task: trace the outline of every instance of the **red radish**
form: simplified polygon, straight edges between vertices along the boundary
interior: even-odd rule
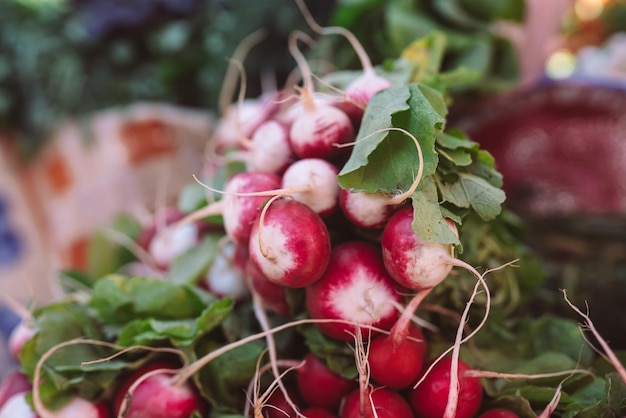
[[[385,226],[389,218],[397,208],[398,204],[390,204],[390,200],[389,196],[378,193],[358,192],[351,189],[341,189],[339,196],[339,204],[342,211],[346,218],[352,223],[362,228],[373,229],[378,229]]]
[[[115,400],[115,413],[117,417],[121,412],[125,418],[140,418],[144,417],[157,418],[190,418],[194,411],[202,411],[204,406],[198,393],[191,383],[187,382],[180,385],[174,385],[171,375],[177,369],[172,369],[170,365],[152,364],[138,370],[125,380],[117,392]]]
[[[368,360],[371,378],[383,386],[395,389],[405,388],[409,386],[417,380],[421,373],[423,363],[426,352],[426,345],[422,332],[415,326],[411,326],[408,333],[410,338],[401,339],[398,344],[394,342],[394,336],[393,327],[391,335],[381,335],[374,337],[368,347]]]
[[[45,414],[53,418],[74,418],[78,417],[85,418],[108,418],[111,416],[109,411],[103,402],[93,403],[85,399],[78,397],[74,397],[59,409],[52,412],[52,414]]]
[[[230,297],[237,301],[245,300],[249,295],[249,289],[245,282],[245,261],[239,261],[239,264],[235,259],[238,251],[241,252],[234,243],[230,242],[220,246],[210,267],[205,275],[204,280],[201,284],[205,286],[208,291],[219,297]]]
[[[286,298],[286,294],[285,287],[271,282],[258,268],[250,259],[246,265],[246,273],[251,283],[250,284],[254,292],[260,297],[265,308],[285,316],[289,314],[290,308]]]
[[[281,198],[267,204],[260,216],[252,227],[249,248],[250,257],[264,275],[271,281],[277,284],[294,288],[300,288],[310,285],[319,279],[325,271],[330,259],[331,245],[328,230],[320,217],[306,205],[295,200],[285,198]]]
[[[396,392],[385,388],[371,388],[363,393],[359,389],[355,390],[347,396],[343,404],[340,417],[345,418],[415,418],[410,406],[404,398]]]
[[[423,242],[413,230],[411,225],[413,221],[413,208],[409,205],[397,211],[389,220],[383,230],[381,241],[384,264],[391,277],[403,286],[416,290],[429,289],[435,286],[445,279],[453,267],[453,246],[432,242]]]
[[[37,416],[29,404],[26,399],[27,392],[21,392],[15,394],[8,399],[6,401],[3,406],[0,406],[0,418],[37,418]]]
[[[15,395],[21,393],[30,392],[32,386],[29,380],[27,375],[23,373],[18,371],[14,371],[6,377],[2,381],[0,385],[0,410],[8,400]]]
[[[175,258],[198,243],[200,235],[200,228],[198,224],[194,223],[189,223],[179,227],[175,223],[185,217],[183,213],[174,208],[164,208],[156,213],[153,218],[151,223],[143,230],[137,240],[137,244],[149,253],[149,266],[154,265],[156,269],[167,269]]]
[[[277,121],[269,120],[257,128],[252,136],[249,149],[250,155],[247,161],[247,170],[251,171],[266,172],[280,174],[294,161],[294,155],[290,145],[288,132],[287,128]]]
[[[18,360],[21,351],[24,344],[35,334],[36,330],[33,325],[29,319],[23,319],[14,327],[9,336],[8,343],[8,348],[10,353],[14,359]]]
[[[233,104],[225,116],[221,118],[214,135],[211,140],[217,149],[240,148],[240,137],[250,138],[255,130],[263,123],[271,118],[272,114],[278,110],[278,106],[272,97],[261,97],[256,99],[248,99],[238,104]]]
[[[307,418],[337,418],[337,416],[332,412],[326,409],[320,408],[308,408],[300,412]]]
[[[338,169],[333,165],[323,159],[313,158],[305,158],[294,163],[284,172],[282,180],[282,188],[289,189],[305,188],[305,190],[300,192],[295,192],[291,194],[293,198],[307,205],[314,211],[324,217],[333,213],[337,207],[340,188],[337,182]]]
[[[338,319],[362,325],[360,329],[367,336],[369,325],[389,330],[398,317],[394,304],[401,301],[394,282],[385,270],[378,246],[360,241],[350,241],[336,246],[331,253],[331,260],[324,276],[306,289],[306,305],[310,316],[315,319]],[[317,325],[322,332],[335,339],[351,341],[356,327],[343,323],[321,323]]]
[[[250,235],[250,230],[252,225],[260,213],[264,202],[268,199],[268,196],[237,196],[236,193],[259,192],[278,189],[281,181],[279,177],[273,174],[253,172],[245,172],[234,175],[227,183],[225,189],[225,194],[221,202],[222,214],[224,222],[224,227],[228,236],[237,244],[247,246]]]
[[[409,189],[399,194],[394,195],[379,193],[374,193],[349,189],[342,189],[339,202],[342,211],[348,220],[359,227],[367,229],[378,229],[384,227],[393,213],[415,192],[422,178],[424,165],[422,149],[416,137],[405,129],[391,127],[372,132],[357,141],[363,141],[374,135],[388,131],[394,131],[399,132],[411,139],[416,147],[418,160],[418,169],[415,177]]]
[[[297,377],[298,387],[302,397],[306,404],[312,407],[323,408],[335,411],[339,408],[342,398],[353,390],[356,386],[356,382],[352,380],[345,378],[329,370],[323,362],[313,354],[309,353],[304,358],[305,362],[303,366],[297,369]]]
[[[452,357],[448,356],[434,366],[421,384],[409,392],[408,398],[418,418],[442,418],[447,407],[451,373]],[[475,416],[481,406],[483,391],[480,379],[473,377],[465,376],[464,372],[472,369],[468,365],[459,359],[458,364],[458,374],[459,384],[458,403],[455,418],[470,418]]]
[[[295,32],[290,36],[289,45],[290,51],[296,60],[303,75],[304,85],[300,90],[303,107],[303,112],[296,117],[291,125],[289,135],[292,148],[300,158],[320,158],[329,160],[345,154],[345,150],[336,146],[354,140],[354,130],[351,120],[344,111],[332,106],[321,105],[313,100],[312,76],[306,60],[297,47],[297,41],[302,32]]]
[[[305,19],[311,28],[316,32],[323,35],[337,34],[345,37],[351,44],[360,59],[364,73],[348,85],[344,93],[345,101],[343,108],[353,121],[360,121],[364,110],[373,95],[379,91],[383,90],[391,85],[390,81],[376,74],[374,70],[369,57],[360,43],[353,33],[342,27],[321,27],[314,19],[303,0],[296,0],[297,3]]]
[[[494,408],[496,409],[491,409],[481,414],[478,418],[519,418],[519,416],[515,413],[510,410],[502,408]]]

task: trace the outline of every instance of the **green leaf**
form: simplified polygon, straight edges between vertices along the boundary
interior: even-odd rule
[[[434,143],[437,133],[442,130],[445,123],[446,105],[440,93],[424,85],[410,84],[412,85],[392,86],[374,96],[366,109],[361,127],[357,136],[357,142],[349,159],[342,169],[338,177],[340,185],[345,188],[353,188],[363,191],[393,194],[409,189],[413,182],[419,166],[418,153],[414,143],[405,135],[396,131],[385,131],[373,134],[378,131],[393,127],[405,129],[416,137],[422,150],[424,163],[423,178],[435,172],[438,162],[438,158],[434,148]]]
[[[473,208],[480,217],[486,221],[494,219],[501,211],[501,206],[505,199],[505,195],[502,190],[491,185],[487,180],[472,174],[460,173],[457,181],[451,184],[440,183],[439,188],[443,199],[461,208]]]
[[[412,227],[416,234],[425,242],[435,242],[459,245],[460,241],[452,231],[443,215],[439,202],[436,185],[432,176],[423,179],[421,190],[416,191],[412,196],[412,201],[414,213],[414,217]]]
[[[168,274],[169,278],[173,283],[180,284],[193,284],[197,283],[202,275],[206,273],[213,261],[218,250],[218,246],[219,240],[224,236],[221,234],[207,234],[198,245],[194,246],[177,257],[171,265]]]
[[[124,346],[141,345],[150,345],[167,340],[173,345],[179,347],[186,347],[191,345],[200,337],[213,329],[223,321],[225,317],[231,313],[234,305],[232,299],[226,298],[214,302],[207,307],[197,318],[184,320],[176,320],[138,319],[127,324],[120,332],[117,343]]]
[[[227,352],[212,361],[201,370],[195,378],[204,396],[213,403],[223,408],[231,408],[233,412],[240,410],[247,400],[245,392],[256,371],[258,361],[266,347],[260,342],[251,342],[251,343],[238,347]],[[207,353],[219,347],[213,342],[208,342],[201,348],[201,352]]]
[[[177,205],[180,210],[185,213],[190,213],[207,205],[207,190],[203,186],[196,182],[185,185],[180,192]]]
[[[214,298],[209,294],[194,286],[183,284],[179,285],[159,279],[142,277],[127,277],[119,275],[111,275],[99,280],[94,287],[91,300],[89,304],[97,313],[101,321],[106,324],[125,324],[136,319],[146,318],[165,319],[180,319],[193,318],[199,315]]]

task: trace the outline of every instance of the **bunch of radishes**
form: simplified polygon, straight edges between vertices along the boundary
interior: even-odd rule
[[[420,192],[424,164],[421,140],[408,130],[392,126],[382,130],[395,132],[413,145],[418,156],[416,167],[395,167],[414,174],[411,187],[393,194],[340,187],[338,174],[350,156],[351,148],[364,139],[384,132],[358,132],[365,119],[386,109],[367,109],[373,96],[393,85],[392,81],[376,73],[356,40],[340,28],[321,28],[307,16],[312,28],[320,34],[344,34],[361,56],[365,70],[339,93],[329,90],[319,93],[311,71],[298,45],[309,37],[295,32],[289,45],[302,75],[302,84],[252,100],[240,100],[228,109],[209,144],[207,173],[215,174],[235,159],[244,161],[246,169],[228,177],[222,188],[206,185],[208,204],[188,215],[172,209],[159,212],[131,247],[141,262],[125,268],[130,275],[169,279],[172,264],[199,245],[206,233],[223,234],[209,266],[198,275],[194,283],[220,298],[233,298],[236,307],[249,306],[262,331],[209,351],[191,362],[170,360],[150,362],[125,375],[94,405],[77,396],[60,410],[51,411],[41,402],[40,387],[46,359],[62,346],[53,347],[39,361],[34,372],[33,405],[41,418],[68,417],[189,418],[195,416],[215,416],[220,409],[202,396],[195,374],[208,363],[232,349],[261,338],[266,340],[267,356],[250,382],[247,406],[242,404],[237,416],[270,417],[346,418],[373,417],[472,417],[478,414],[484,396],[479,378],[463,374],[470,368],[459,359],[459,346],[474,334],[463,337],[464,311],[456,341],[446,355],[430,362],[427,343],[413,316],[421,301],[459,265],[473,272],[489,297],[489,291],[480,274],[454,257],[454,245],[420,238],[414,225],[421,222],[410,197]],[[274,337],[279,331],[305,324],[315,324],[324,339],[350,345],[354,351],[355,374],[348,378],[332,370],[320,356],[305,346],[293,350],[300,358],[281,358]],[[23,396],[31,387],[24,382],[6,402],[0,397],[0,417],[34,417]],[[106,345],[124,351],[112,343],[80,339],[63,344]],[[457,223],[452,212],[444,226],[458,238]],[[517,415],[505,411],[484,413],[484,417]]]

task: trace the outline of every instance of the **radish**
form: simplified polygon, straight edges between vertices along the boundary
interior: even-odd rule
[[[384,329],[389,329],[397,319],[397,313],[393,304],[401,301],[394,282],[385,270],[378,247],[368,243],[359,241],[350,241],[338,245],[332,250],[330,263],[323,278],[306,288],[306,305],[310,316],[315,319],[338,319],[366,326],[373,326]],[[332,338],[349,341],[356,330],[353,326],[338,322],[339,323],[318,323],[320,330]],[[366,332],[368,328],[360,326],[356,328]]]
[[[345,399],[340,416],[342,418],[415,418],[410,406],[404,398],[396,392],[389,389],[381,388],[370,388],[363,393],[359,388],[350,393]]]
[[[74,418],[78,417],[85,418],[110,418],[110,412],[103,402],[94,403],[79,397],[73,397],[70,401],[63,405],[60,409],[53,411],[51,415],[49,413],[50,418]]]
[[[275,390],[269,397],[266,403],[262,409],[263,417],[268,418],[297,418],[298,416],[291,405],[287,401],[285,395],[279,390]],[[291,399],[298,399],[297,393],[293,390],[289,390],[288,394]]]
[[[356,387],[356,382],[352,380],[345,378],[329,370],[323,362],[313,354],[309,353],[304,358],[305,362],[303,366],[297,369],[297,379],[298,387],[302,397],[306,404],[312,407],[323,408],[334,411],[338,410],[342,399]]]
[[[421,384],[416,388],[409,390],[408,398],[418,418],[442,418],[447,407],[451,373],[450,372],[453,361],[452,357],[448,356],[434,366]],[[455,418],[470,418],[475,416],[482,404],[483,390],[479,378],[463,375],[472,368],[464,362],[459,359],[458,364],[458,381],[459,385],[458,402]]]
[[[277,284],[294,288],[301,288],[309,285],[320,279],[327,267],[330,259],[331,245],[328,230],[320,217],[306,205],[291,199],[281,198],[268,203],[257,220],[252,227],[249,245],[250,258],[264,275],[271,281]]]
[[[494,408],[496,409],[491,409],[481,414],[478,418],[519,418],[519,416],[515,413],[510,410],[502,408]]]
[[[413,230],[411,226],[414,214],[412,206],[407,206],[397,211],[389,220],[382,232],[381,242],[385,267],[393,279],[407,288],[416,290],[429,289],[435,286],[445,279],[450,272],[454,264],[453,251],[453,245],[427,242],[422,241]]]
[[[289,48],[297,63],[303,75],[304,85],[300,90],[301,100],[303,104],[303,112],[296,116],[290,128],[289,136],[292,148],[299,158],[319,158],[330,160],[345,154],[344,150],[335,146],[354,140],[354,129],[351,121],[345,112],[333,106],[322,105],[313,100],[312,76],[306,60],[297,47],[297,41],[302,32],[294,32],[289,40]]]
[[[7,401],[15,395],[21,393],[30,392],[32,387],[27,375],[18,371],[14,371],[2,380],[0,387],[0,410]]]
[[[5,402],[3,406],[0,406],[0,418],[37,418],[37,416],[29,404],[26,399],[27,392],[21,392],[13,395]]]
[[[149,225],[143,229],[137,240],[137,244],[148,252],[149,257],[144,257],[143,254],[137,254],[143,258],[147,258],[147,265],[150,267],[154,266],[159,269],[166,270],[174,260],[178,256],[198,243],[200,238],[200,226],[196,223],[189,223],[179,227],[175,223],[183,218],[184,214],[173,208],[165,208],[155,214]]]
[[[115,397],[114,408],[116,416],[122,415],[126,418],[140,418],[144,417],[157,418],[190,418],[195,411],[204,411],[204,405],[194,386],[186,382],[181,385],[174,385],[170,375],[177,371],[168,364],[154,363],[143,367],[130,375],[118,389]]]
[[[323,159],[313,158],[305,158],[294,163],[284,172],[282,180],[282,187],[287,190],[294,189],[303,189],[303,191],[295,192],[290,194],[294,199],[307,205],[322,217],[326,217],[333,213],[337,208],[340,189],[337,180],[338,169],[333,165]]]
[[[411,326],[408,333],[410,338],[401,339],[398,343],[394,341],[394,332],[393,327],[390,335],[380,335],[373,338],[368,348],[368,360],[371,378],[380,384],[389,388],[398,389],[407,387],[416,381],[421,373],[423,363],[426,352],[426,344],[422,333],[417,326]]]
[[[280,174],[294,161],[295,157],[289,141],[288,129],[280,123],[274,120],[269,120],[260,125],[254,132],[250,141],[249,148],[249,157],[246,159],[248,171],[266,172]]]
[[[309,26],[316,32],[323,35],[337,34],[343,36],[350,42],[361,62],[363,70],[363,74],[349,84],[344,93],[345,101],[342,107],[353,121],[360,121],[364,110],[374,94],[385,89],[391,85],[390,81],[376,74],[372,65],[369,57],[360,43],[353,33],[342,27],[321,27],[314,19],[303,0],[295,0]]]
[[[241,250],[232,241],[222,244],[216,253],[214,259],[201,284],[210,292],[219,297],[230,297],[237,301],[241,301],[247,298],[250,292],[245,282],[245,260],[236,260],[237,257],[245,257],[247,260],[247,250]]]
[[[284,286],[278,285],[269,280],[259,269],[251,259],[246,264],[246,273],[252,289],[261,299],[264,307],[265,308],[285,316],[289,315],[290,309],[286,296],[286,291]]]
[[[422,178],[424,166],[423,153],[419,142],[415,136],[404,129],[391,127],[372,132],[358,140],[357,142],[365,140],[376,134],[387,131],[397,131],[409,137],[413,142],[417,150],[418,164],[418,169],[415,177],[409,189],[401,193],[394,195],[361,191],[357,191],[353,189],[342,189],[340,193],[339,200],[340,207],[346,218],[352,223],[361,228],[370,229],[378,229],[384,227],[393,213],[408,199],[410,198],[417,189]]]
[[[22,319],[13,329],[10,334],[8,340],[8,346],[9,352],[15,360],[19,360],[20,353],[25,343],[32,338],[36,331],[36,330],[30,319]]]

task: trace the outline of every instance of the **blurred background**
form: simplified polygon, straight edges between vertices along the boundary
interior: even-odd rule
[[[109,253],[92,245],[91,234],[123,210],[140,217],[175,199],[193,174],[202,170],[202,151],[219,117],[218,102],[229,60],[243,37],[262,29],[265,37],[244,59],[249,98],[283,83],[296,66],[286,47],[290,31],[308,28],[292,0],[1,0],[0,4],[0,295],[24,305],[47,302],[59,296],[55,279],[60,268],[100,268]],[[566,310],[555,298],[557,288],[578,289],[582,298],[589,300],[596,317],[615,318],[615,308],[626,305],[626,90],[626,2],[615,0],[320,0],[306,2],[320,24],[346,26],[358,36],[376,65],[395,57],[412,41],[436,29],[446,34],[448,42],[444,63],[447,68],[467,67],[478,75],[474,81],[455,91],[451,120],[493,153],[505,182],[508,208],[522,219],[527,241],[546,265],[548,276],[545,292],[537,294],[537,310]],[[331,68],[360,68],[351,47],[340,38],[322,38],[310,54]],[[614,319],[603,328],[610,339],[622,341],[626,325],[616,326]]]

